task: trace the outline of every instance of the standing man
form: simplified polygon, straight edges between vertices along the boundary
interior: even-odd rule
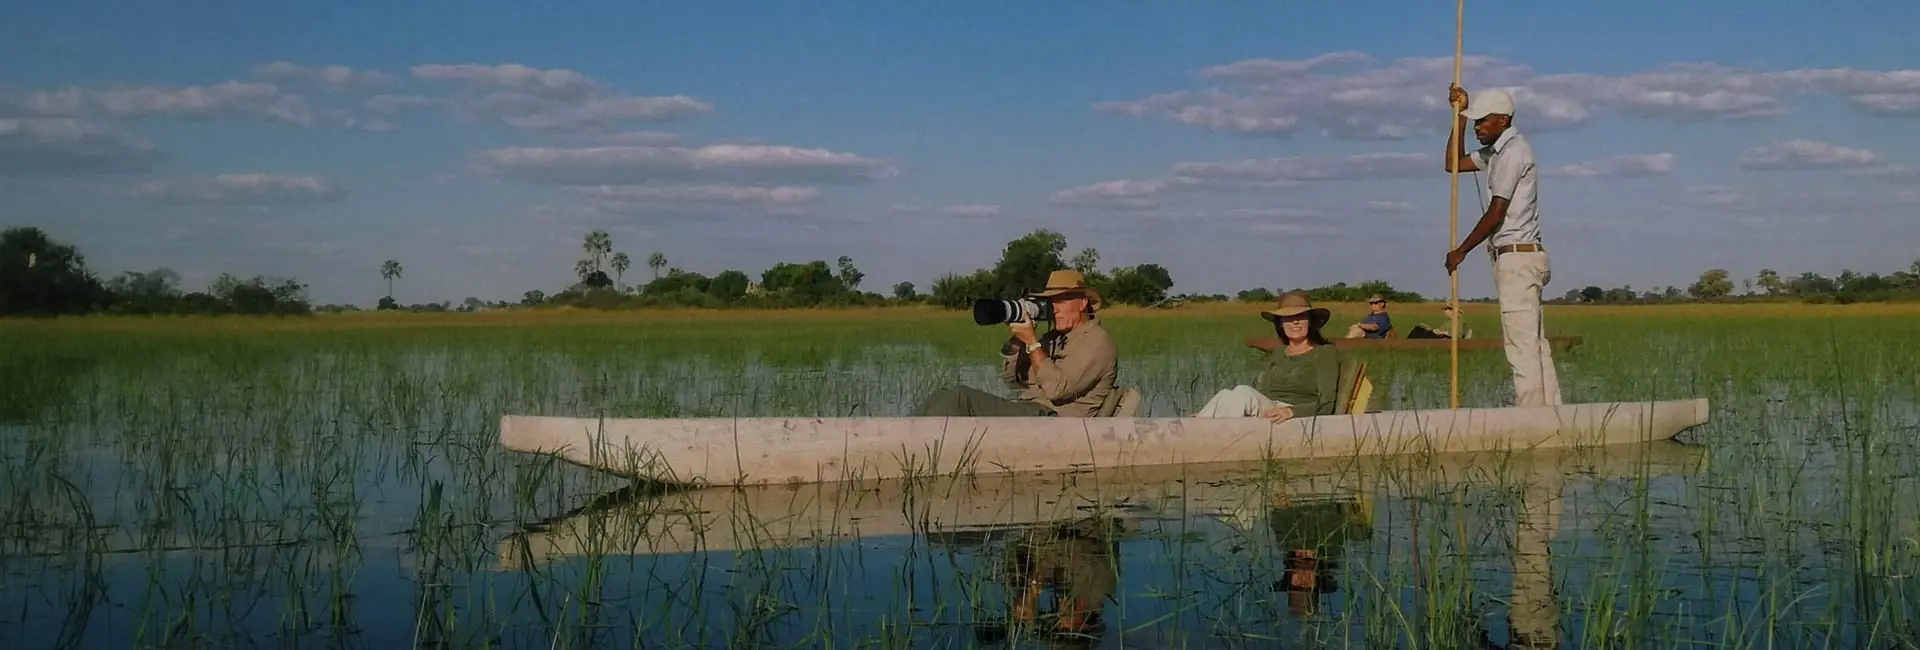
[[[1445,160],[1457,162],[1460,172],[1486,171],[1486,188],[1491,198],[1485,212],[1462,242],[1446,256],[1445,268],[1452,274],[1470,251],[1484,242],[1489,245],[1501,314],[1503,337],[1515,387],[1516,406],[1560,405],[1561,393],[1543,325],[1541,295],[1550,278],[1548,258],[1542,240],[1537,208],[1537,169],[1532,149],[1526,139],[1513,127],[1514,101],[1509,92],[1489,90],[1472,102],[1464,89],[1451,85],[1448,95],[1460,121],[1449,134]],[[1453,134],[1466,131],[1466,120],[1482,147],[1465,153]]]

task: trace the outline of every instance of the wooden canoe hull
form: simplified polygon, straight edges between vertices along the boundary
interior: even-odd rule
[[[1344,351],[1385,350],[1421,350],[1446,351],[1451,349],[1451,339],[1415,339],[1399,338],[1377,339],[1342,339],[1329,339],[1336,349]],[[1458,348],[1464,351],[1496,349],[1504,348],[1504,341],[1499,338],[1460,339]],[[1548,340],[1551,347],[1558,350],[1565,350],[1581,344],[1584,340],[1582,336],[1549,336]],[[1277,337],[1253,337],[1245,340],[1249,347],[1270,352],[1279,345]]]
[[[990,471],[1021,472],[1263,460],[1486,451],[1583,446],[1666,440],[1709,419],[1709,401],[1700,398],[1670,401],[1572,404],[1553,406],[1396,411],[1290,419],[1276,424],[1259,418],[942,418],[938,417],[614,419],[503,415],[499,442],[510,451],[544,454],[615,475],[658,482],[715,485],[797,484]]]
[[[614,493],[504,538],[499,545],[499,569],[521,570],[562,557],[592,555],[622,556],[808,547],[899,535],[955,536],[1063,523],[1094,516],[1111,517],[1126,523],[1158,519],[1212,519],[1243,527],[1268,509],[1326,501],[1363,503],[1371,499],[1425,495],[1437,488],[1470,483],[1550,500],[1563,484],[1582,476],[1600,480],[1690,474],[1699,467],[1705,448],[1668,441],[1650,443],[1531,450],[1512,453],[1441,454],[1417,461],[1406,457],[1306,460],[1270,467],[1261,461],[1053,472],[1011,473],[872,480],[834,484],[770,485]]]

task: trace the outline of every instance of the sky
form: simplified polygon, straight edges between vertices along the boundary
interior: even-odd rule
[[[197,290],[221,274],[299,278],[317,303],[373,304],[386,290],[380,263],[400,260],[399,302],[515,300],[532,288],[552,294],[571,284],[585,233],[601,228],[635,261],[624,280],[646,281],[648,254],[662,252],[672,267],[707,273],[851,255],[873,292],[993,265],[1006,241],[1041,227],[1066,234],[1070,251],[1096,247],[1103,267],[1153,262],[1170,269],[1178,294],[1378,281],[1445,297],[1450,194],[1443,160],[1456,27],[1453,3],[1360,0],[1336,3],[1212,2],[705,2],[432,3],[30,3],[0,22],[0,226],[35,225],[78,247],[101,276],[168,266]],[[1900,271],[1920,257],[1920,70],[1910,37],[1920,6],[1912,1],[1551,3],[1481,0],[1466,5],[1462,86],[1514,90],[1517,128],[1532,142],[1541,172],[1540,208],[1554,296],[1588,285],[1685,286],[1710,267],[1752,278],[1756,271]],[[1462,297],[1491,295],[1489,263],[1477,254],[1459,271]],[[1462,175],[1457,220],[1464,236],[1485,204],[1475,176]]]

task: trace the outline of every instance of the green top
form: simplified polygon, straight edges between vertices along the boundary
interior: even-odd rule
[[[1332,345],[1319,345],[1298,356],[1288,356],[1283,345],[1270,352],[1267,367],[1260,374],[1253,387],[1268,398],[1292,405],[1296,417],[1334,414],[1336,410],[1339,378],[1339,355]]]

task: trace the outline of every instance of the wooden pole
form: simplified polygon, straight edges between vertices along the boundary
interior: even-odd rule
[[[1448,245],[1450,251],[1459,241],[1458,230],[1459,174],[1459,148],[1463,143],[1460,115],[1449,100],[1449,128],[1455,147],[1448,152],[1448,161],[1450,185],[1450,207]],[[1450,286],[1450,318],[1449,331],[1451,363],[1449,409],[1458,409],[1460,405],[1459,376],[1459,340],[1461,336],[1460,321],[1458,275],[1456,269],[1449,272]],[[1461,82],[1461,70],[1463,55],[1464,0],[1456,0],[1456,30],[1452,85],[1458,87]]]

